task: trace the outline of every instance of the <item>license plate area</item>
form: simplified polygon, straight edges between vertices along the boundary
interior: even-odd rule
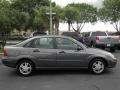
[[[110,47],[111,45],[112,44],[107,44],[107,47]]]

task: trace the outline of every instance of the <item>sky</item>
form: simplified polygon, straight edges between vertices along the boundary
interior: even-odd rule
[[[98,22],[94,24],[86,23],[86,24],[82,31],[84,32],[85,30],[85,32],[90,31],[111,31],[109,32],[114,31],[112,32],[116,31],[111,24],[107,23],[105,23],[98,21]],[[65,7],[67,4],[75,2],[73,3],[87,3],[92,5],[98,8],[101,8],[102,6],[102,1],[104,0],[52,0],[52,2],[56,2],[56,4],[62,7]],[[68,25],[65,23],[60,23],[59,28],[60,31],[67,31],[68,29]],[[75,28],[75,25],[74,26]]]
[[[77,3],[86,3],[91,4],[95,6],[100,7],[102,6],[102,1],[104,0],[51,0],[57,3],[57,5],[59,5],[63,7],[70,3],[74,3],[72,2]]]

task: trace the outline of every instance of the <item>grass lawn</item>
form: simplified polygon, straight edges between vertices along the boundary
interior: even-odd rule
[[[0,53],[3,53],[3,49],[0,48]]]

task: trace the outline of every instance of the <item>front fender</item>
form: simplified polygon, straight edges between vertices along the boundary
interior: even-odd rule
[[[104,59],[107,64],[108,62],[108,60],[106,56],[101,54],[95,54],[97,55],[92,55],[87,58],[87,65],[89,65],[89,64],[92,60],[96,58],[100,58]]]

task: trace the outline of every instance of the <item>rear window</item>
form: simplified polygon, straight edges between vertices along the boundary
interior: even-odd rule
[[[34,39],[33,44],[33,46],[31,47],[38,48],[51,49],[55,48],[54,47],[53,42],[53,38],[42,37],[44,38],[40,38]]]
[[[108,35],[104,32],[92,32],[92,35],[90,36],[106,36]]]
[[[75,32],[63,32],[62,35],[71,37],[77,40],[79,40],[79,34]]]

